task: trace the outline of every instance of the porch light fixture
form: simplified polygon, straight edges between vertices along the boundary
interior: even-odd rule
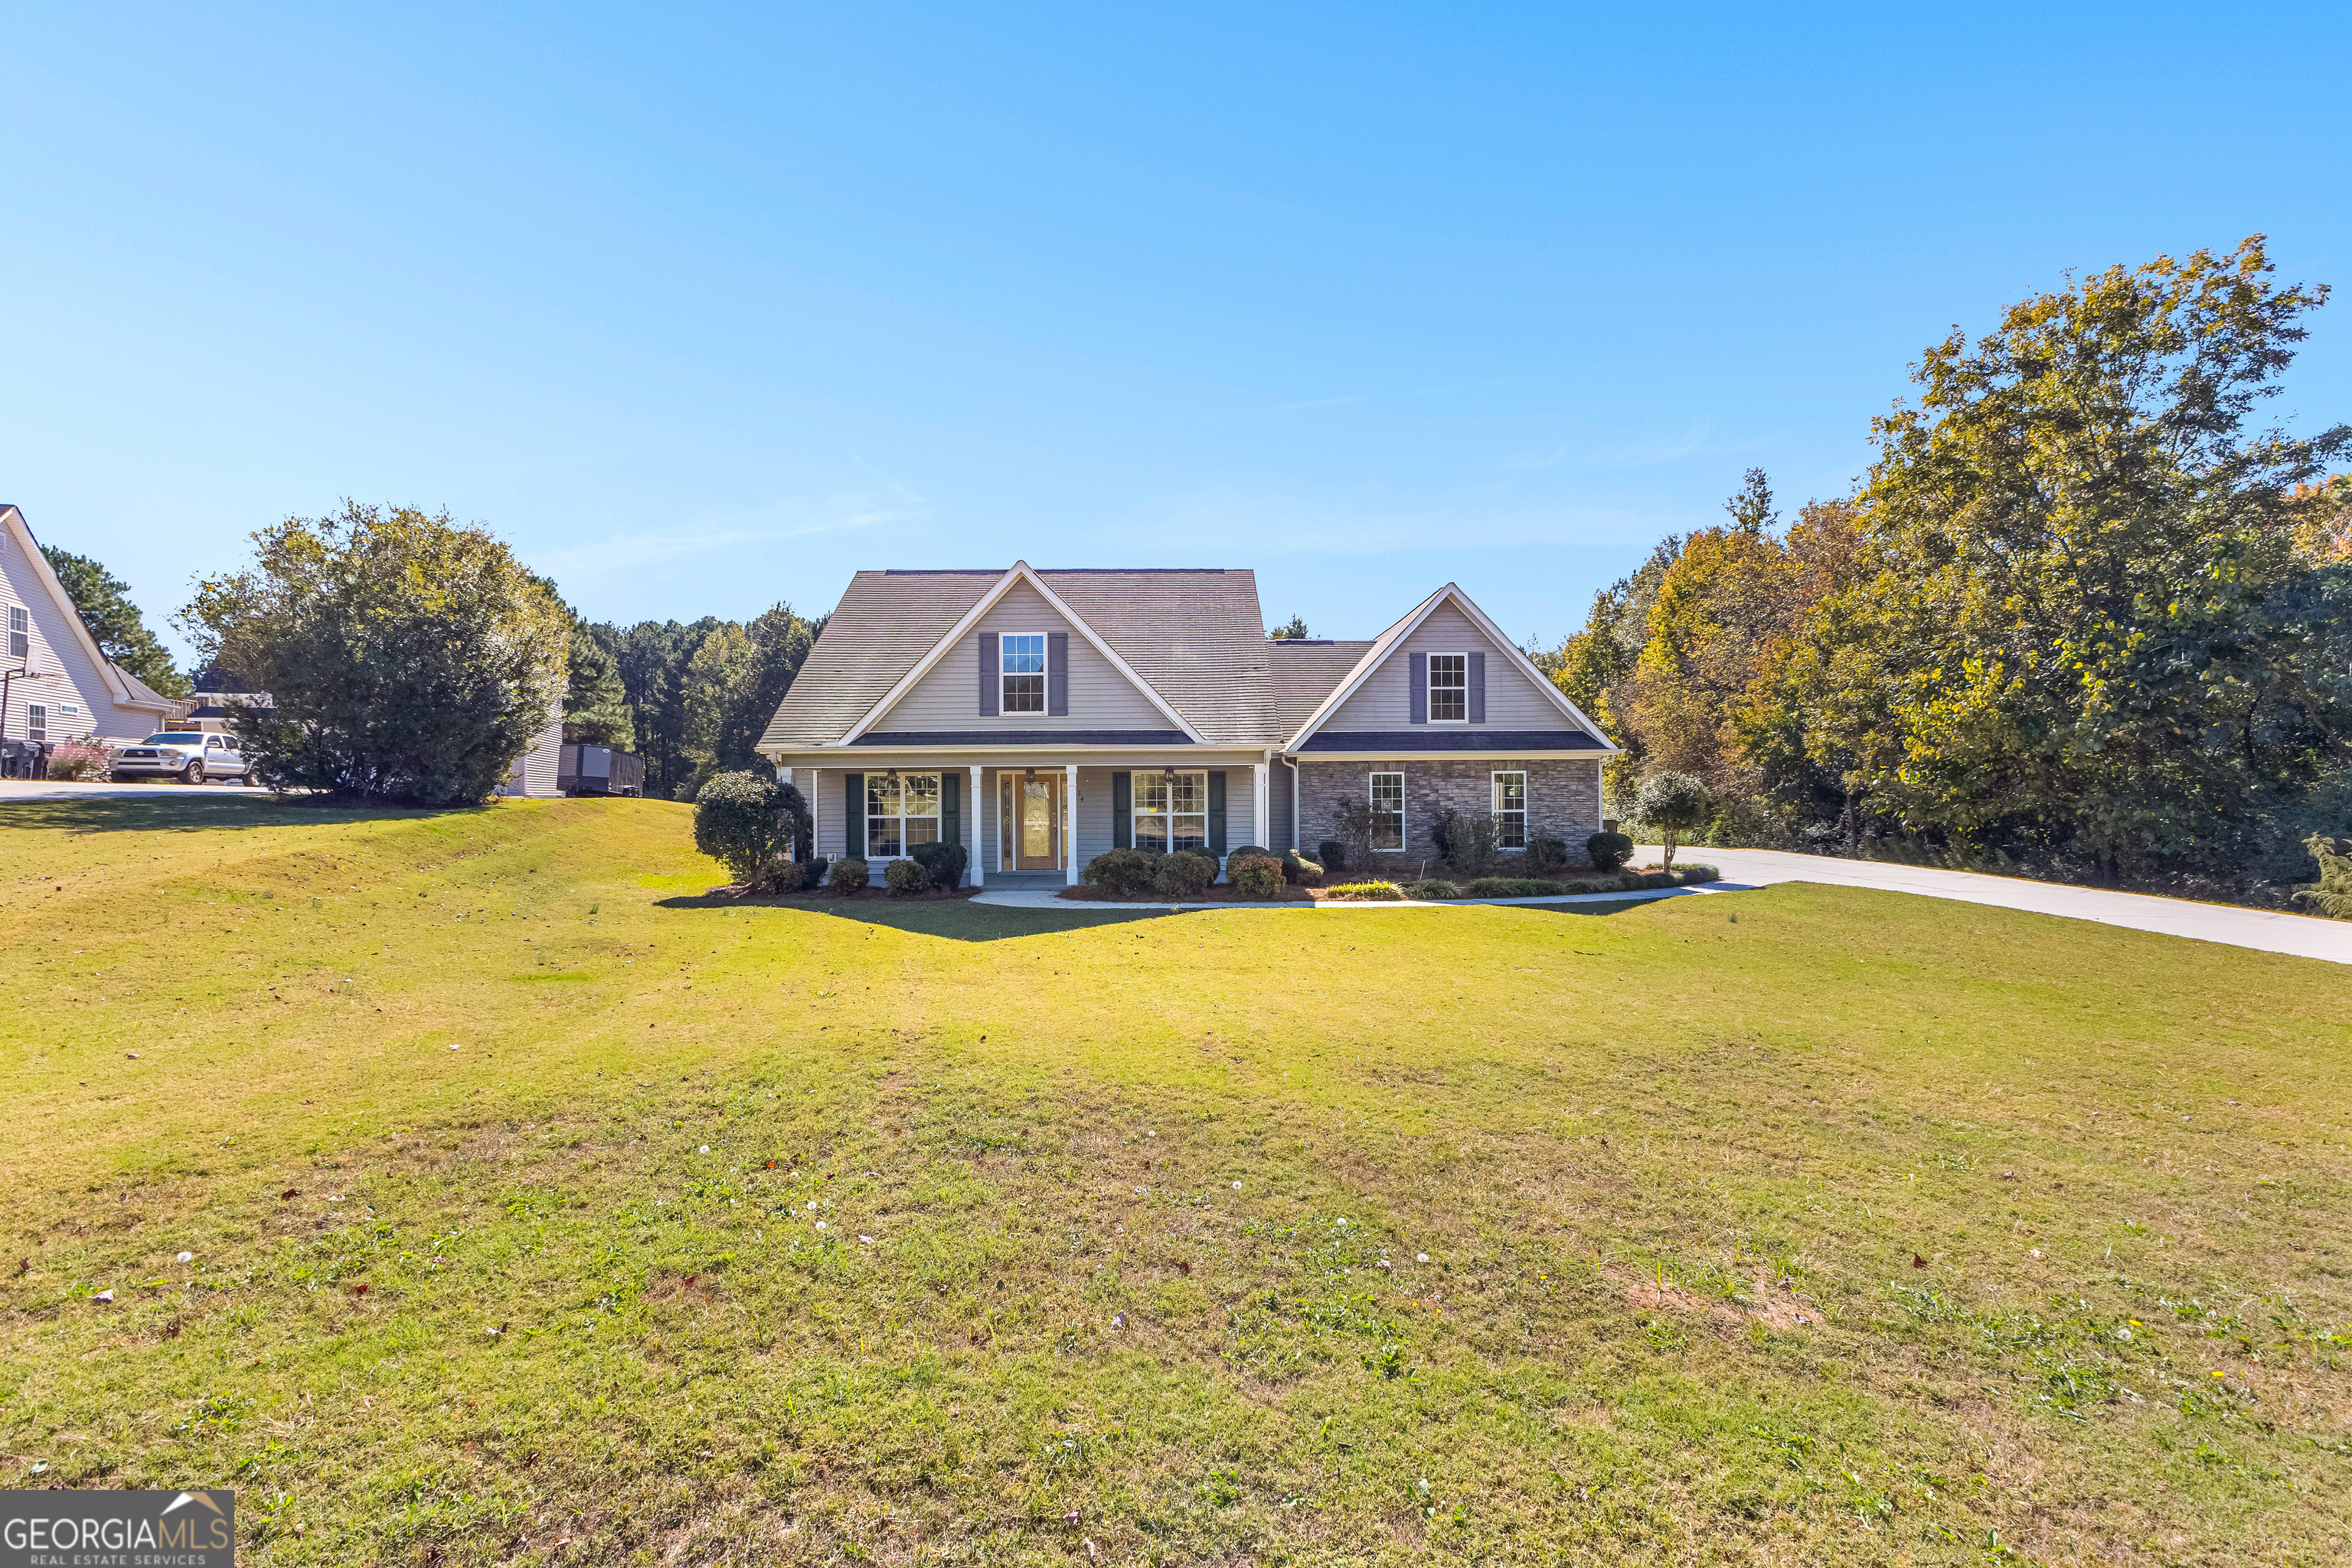
[[[1029,766],[1024,773],[1024,784],[1033,784],[1036,782],[1036,771],[1034,766]]]
[[[1163,779],[1168,787],[1172,790],[1176,784],[1178,777],[1178,772],[1171,766],[1163,769]]]

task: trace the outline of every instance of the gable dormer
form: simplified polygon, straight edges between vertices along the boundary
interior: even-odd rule
[[[1490,737],[1498,744],[1519,748],[1549,735],[1576,749],[1614,750],[1601,732],[1455,585],[1448,584],[1381,637],[1291,741],[1293,750],[1314,735],[1420,736],[1437,745],[1442,734],[1455,733],[1465,748],[1477,748]]]

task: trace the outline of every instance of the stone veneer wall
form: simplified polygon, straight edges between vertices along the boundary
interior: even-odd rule
[[[1598,760],[1490,758],[1483,755],[1473,759],[1403,758],[1391,763],[1302,761],[1299,783],[1299,838],[1301,849],[1311,855],[1319,840],[1333,836],[1332,817],[1340,802],[1366,798],[1371,772],[1402,772],[1406,803],[1405,850],[1377,854],[1379,872],[1398,878],[1417,875],[1424,859],[1435,875],[1437,856],[1429,830],[1439,810],[1448,807],[1465,813],[1492,810],[1491,773],[1501,771],[1527,772],[1528,831],[1548,831],[1567,841],[1574,859],[1580,864],[1585,839],[1600,830]],[[1514,857],[1506,853],[1504,871]]]

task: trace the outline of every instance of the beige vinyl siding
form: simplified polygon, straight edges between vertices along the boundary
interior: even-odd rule
[[[1498,730],[1547,730],[1576,732],[1580,727],[1519,668],[1505,650],[1497,648],[1450,600],[1439,605],[1409,637],[1400,639],[1370,675],[1320,729],[1327,732],[1400,731],[1411,727],[1410,685],[1412,653],[1485,652],[1486,728]]]
[[[876,731],[919,731],[1118,730],[1171,730],[1175,725],[1073,626],[1025,583],[1017,584],[919,681],[871,727]],[[990,632],[1003,635],[1069,633],[1068,714],[981,715],[979,704],[979,636]]]
[[[9,683],[5,717],[5,739],[26,740],[29,707],[37,703],[47,708],[47,738],[50,742],[92,734],[121,740],[142,740],[165,723],[164,714],[117,706],[110,680],[86,649],[44,578],[44,567],[28,557],[12,529],[0,528],[0,663],[13,669],[20,667],[7,653],[7,608],[17,607],[26,611],[28,654],[21,668],[42,673],[43,679],[16,678]],[[67,705],[77,710],[71,716],[60,713]]]
[[[521,779],[519,793],[527,796],[550,797],[560,795],[559,779],[562,736],[562,717],[559,711],[534,740],[530,750],[523,754],[518,764]]]

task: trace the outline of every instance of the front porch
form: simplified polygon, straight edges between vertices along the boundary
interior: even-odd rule
[[[877,883],[887,863],[928,840],[962,844],[970,851],[966,877],[971,886],[1054,888],[1076,885],[1087,860],[1117,846],[1202,843],[1219,854],[1245,843],[1267,845],[1273,836],[1273,772],[1264,752],[1172,757],[1150,752],[1076,757],[1066,751],[1027,758],[949,759],[915,752],[856,755],[857,767],[844,766],[838,751],[816,760],[805,753],[778,757],[780,776],[802,789],[815,816],[814,852],[832,860],[853,855],[867,860]]]

